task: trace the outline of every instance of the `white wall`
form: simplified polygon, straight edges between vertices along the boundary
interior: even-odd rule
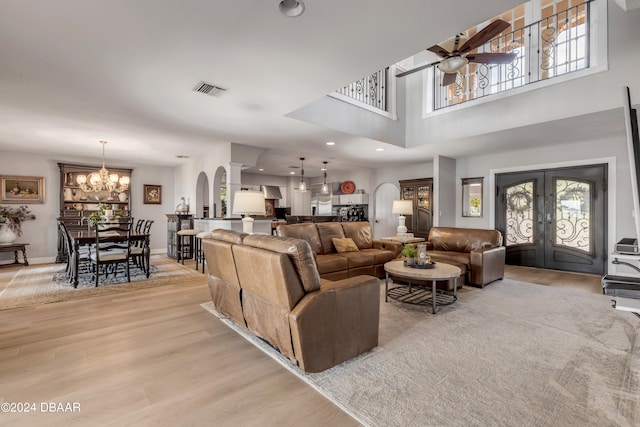
[[[588,74],[576,79],[569,80],[559,77],[544,83],[536,83],[504,95],[493,95],[472,103],[466,103],[467,108],[455,108],[422,118],[422,105],[423,81],[420,73],[406,77],[407,109],[407,147],[477,136],[556,120],[568,117],[586,115],[596,112],[613,110],[622,107],[621,86],[629,86],[638,90],[637,71],[640,67],[640,24],[640,10],[625,12],[610,0],[608,10],[608,63],[605,55],[599,58],[599,66],[603,66],[602,72]],[[596,8],[604,7],[604,1],[596,1],[592,6]],[[597,46],[602,53],[605,46]],[[586,74],[579,72],[574,75]]]
[[[231,144],[211,144],[207,151],[196,157],[185,160],[183,164],[175,168],[174,184],[175,188],[175,192],[171,195],[172,199],[172,208],[170,212],[175,212],[175,208],[183,197],[191,203],[190,211],[194,214],[198,177],[201,171],[206,173],[209,186],[210,196],[210,204],[217,203],[213,196],[214,194],[214,179],[216,171],[219,167],[223,167],[227,173],[227,186],[230,182],[230,174]]]
[[[625,136],[618,134],[609,138],[548,147],[533,148],[494,155],[478,156],[457,160],[457,177],[484,177],[483,198],[483,218],[461,218],[461,188],[457,188],[457,227],[493,228],[495,220],[495,183],[492,179],[495,173],[522,170],[531,170],[589,164],[608,164],[608,202],[607,223],[599,226],[606,226],[608,233],[607,252],[611,253],[614,244],[622,238],[634,236],[635,232],[632,214],[633,208],[631,197],[631,182]],[[614,271],[613,266],[609,263],[609,271]]]
[[[101,166],[101,159],[83,158],[68,158],[62,159],[40,154],[0,151],[0,174],[5,175],[34,176],[43,176],[45,180],[45,203],[27,205],[36,216],[36,220],[22,223],[23,236],[18,241],[28,242],[27,253],[30,263],[54,262],[57,252],[57,222],[60,206],[60,175],[57,163],[72,163]],[[173,179],[174,169],[169,167],[152,167],[113,163],[105,166],[112,167],[133,168],[132,183],[130,191],[132,215],[136,218],[151,219],[155,221],[151,231],[151,252],[166,252],[166,213],[171,213],[176,209],[172,202],[174,190]],[[162,185],[162,205],[143,205],[143,184]]]
[[[166,214],[170,214],[175,213],[176,204],[174,202],[175,197],[174,178],[174,167],[147,166],[133,166],[131,193],[131,202],[132,216],[136,219],[154,220],[151,230],[150,245],[152,253],[166,253],[167,243],[167,219]],[[161,204],[143,204],[143,189],[145,185],[162,185]]]
[[[455,226],[457,214],[456,205],[456,160],[443,156],[436,156],[434,160],[434,170],[435,168],[433,187],[433,226],[451,227]]]
[[[618,133],[608,138],[556,145],[551,147],[531,147],[526,149],[507,151],[497,154],[460,158],[455,160],[455,179],[449,179],[449,187],[441,184],[436,191],[455,195],[455,205],[454,226],[476,228],[492,228],[495,220],[494,202],[495,186],[490,179],[495,172],[514,170],[531,170],[552,167],[560,167],[591,163],[606,163],[610,161],[608,183],[608,222],[606,226],[608,230],[608,250],[611,251],[614,243],[625,237],[633,236],[635,232],[632,214],[633,204],[630,195],[631,182],[625,135]],[[460,181],[466,177],[484,177],[483,194],[483,217],[479,218],[462,217],[462,191]],[[374,172],[376,185],[385,182],[391,182],[397,185],[398,180],[433,176],[431,170],[434,164],[419,164],[400,168],[381,168]],[[448,171],[452,166],[448,163]]]
[[[36,176],[44,178],[44,185],[45,193],[44,204],[27,204],[28,208],[36,216],[36,220],[23,222],[21,226],[23,234],[17,241],[29,243],[27,247],[27,255],[30,263],[35,264],[41,259],[53,262],[57,253],[57,224],[56,219],[59,215],[60,196],[59,185],[59,170],[56,161],[36,154],[30,154],[7,151],[0,151],[0,175]],[[8,260],[13,259],[13,254],[1,253],[0,260]],[[3,204],[3,206],[17,207],[17,204]],[[100,161],[94,163],[99,165]]]
[[[392,119],[328,96],[322,98],[289,114],[290,117],[338,130],[348,134],[362,136],[400,146],[404,146],[405,138],[405,126],[404,122],[405,110],[404,95],[398,92],[397,119]],[[393,75],[389,79],[396,79]]]
[[[386,182],[394,183],[399,189],[399,180],[426,178],[432,178],[434,175],[434,169],[433,162],[422,162],[420,163],[408,164],[401,167],[385,167],[376,169],[371,176],[373,180],[372,185],[375,189],[379,184]]]

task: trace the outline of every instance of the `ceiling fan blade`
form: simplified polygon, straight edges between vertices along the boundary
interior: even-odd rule
[[[438,45],[435,45],[427,49],[429,51],[441,57],[446,57],[450,54],[447,50],[442,47]]]
[[[510,27],[509,23],[503,20],[497,20],[492,22],[480,31],[473,36],[460,48],[459,52],[462,53],[468,52],[482,45],[496,36],[506,29]]]
[[[466,59],[470,62],[489,64],[508,64],[513,62],[513,60],[517,57],[517,53],[474,53],[466,55]]]
[[[451,84],[455,83],[457,76],[457,72],[455,73],[445,73],[443,76],[442,86],[447,86]]]
[[[412,69],[396,74],[396,77],[403,77],[410,74],[417,72],[432,66],[438,64],[442,61],[438,61],[436,62],[430,63],[422,65]]]

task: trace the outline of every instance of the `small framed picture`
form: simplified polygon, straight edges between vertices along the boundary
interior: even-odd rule
[[[0,203],[31,204],[40,204],[44,203],[45,192],[44,187],[44,177],[14,176],[3,176],[0,176],[1,195],[0,196]]]
[[[161,196],[162,198],[161,189],[161,185],[148,185],[144,184],[144,199],[143,204],[162,204]]]

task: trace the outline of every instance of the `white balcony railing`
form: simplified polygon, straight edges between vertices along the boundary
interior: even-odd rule
[[[338,90],[336,92],[348,98],[356,101],[369,107],[383,111],[388,113],[388,88],[387,81],[389,73],[389,68],[387,67]]]
[[[432,85],[432,110],[437,110],[537,82],[584,69],[589,68],[590,40],[590,6],[593,0],[586,2],[509,33],[500,36],[479,47],[476,52],[514,52],[518,55],[511,64],[488,64],[470,63],[457,74],[456,82],[450,85],[441,86],[443,74],[435,65],[429,75],[433,78]],[[393,93],[389,88],[389,66],[336,91],[340,95],[356,105],[361,105],[367,108],[387,112],[390,107],[389,98]]]
[[[510,64],[498,65],[469,63],[464,69],[459,72],[455,83],[442,87],[442,72],[433,66],[433,109],[437,110],[489,95],[507,91],[525,85],[584,69],[589,67],[589,45],[590,1],[589,1],[507,34],[501,35],[478,48],[478,52],[516,52],[518,57]]]

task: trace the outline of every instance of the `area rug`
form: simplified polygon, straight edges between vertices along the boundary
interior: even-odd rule
[[[152,266],[150,279],[139,269],[131,268],[131,282],[127,282],[125,276],[121,274],[115,277],[102,278],[98,288],[88,275],[80,280],[77,289],[64,276],[65,264],[52,264],[29,266],[18,271],[8,285],[0,293],[0,310],[30,306],[98,295],[102,295],[178,283],[195,280],[203,280],[204,275],[163,255],[152,255],[150,261]]]
[[[373,426],[603,426],[640,426],[640,346],[638,340],[640,320],[632,314],[613,310],[609,297],[580,291],[519,282],[505,279],[481,289],[463,288],[455,304],[441,308],[436,315],[431,314],[429,307],[417,307],[394,302],[381,302],[379,346],[371,351],[318,374],[305,374],[270,347],[215,311],[211,303],[203,306],[363,424]]]

